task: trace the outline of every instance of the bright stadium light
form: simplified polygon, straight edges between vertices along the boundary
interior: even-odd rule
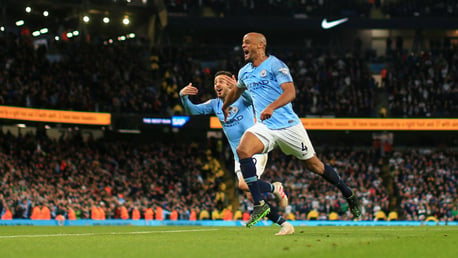
[[[27,6],[25,9],[26,12],[29,13],[32,11],[31,7]]]
[[[41,34],[46,34],[48,32],[48,28],[42,28],[40,31]]]
[[[88,23],[90,20],[89,16],[85,15],[84,17],[83,15],[83,21],[86,23]]]
[[[118,41],[122,41],[126,40],[126,37],[124,36],[119,36],[118,39]]]
[[[59,42],[60,38],[59,36],[55,36],[54,38],[57,42],[58,40]]]
[[[5,31],[5,27],[3,26],[1,26],[0,29],[0,31],[3,31],[1,32]]]
[[[75,32],[74,30],[72,34],[74,35],[72,36],[78,36],[79,35],[79,31],[75,30]]]
[[[72,38],[73,36],[72,32],[69,32],[66,34],[67,38]]]
[[[110,21],[111,20],[107,17],[104,17],[103,20],[104,23],[109,23]]]
[[[46,9],[44,12],[43,10],[43,16],[47,17],[48,15],[49,17],[49,13]]]
[[[40,31],[35,31],[31,33],[33,34],[32,35],[35,37],[40,36],[41,35]]]
[[[24,20],[19,20],[18,21],[17,20],[15,24],[17,25],[15,26],[20,26],[24,25]]]
[[[128,16],[124,16],[123,21],[122,19],[122,23],[125,25],[127,25],[131,22],[130,21]]]

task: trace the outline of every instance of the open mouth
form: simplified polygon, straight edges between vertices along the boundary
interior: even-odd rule
[[[249,53],[249,51],[244,49],[243,52],[244,52],[244,56],[247,57]]]

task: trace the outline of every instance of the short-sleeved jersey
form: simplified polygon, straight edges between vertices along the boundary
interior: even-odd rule
[[[229,115],[226,122],[224,122],[224,114],[222,111],[223,100],[219,98],[211,99],[201,104],[194,104],[190,101],[188,96],[181,96],[181,100],[186,111],[188,113],[192,115],[216,115],[221,123],[225,134],[231,147],[235,159],[239,160],[236,149],[244,132],[249,128],[255,124],[254,112],[251,98],[248,94],[244,94],[229,107]]]
[[[263,123],[270,129],[280,129],[290,127],[300,123],[300,119],[293,110],[291,102],[279,108],[275,109],[272,117],[263,121],[260,120],[260,114],[267,106],[278,98],[283,92],[281,84],[288,82],[293,82],[289,69],[286,64],[274,56],[271,55],[257,67],[254,67],[251,62],[240,69],[238,76],[238,87],[247,89],[252,97],[257,120],[258,121]]]

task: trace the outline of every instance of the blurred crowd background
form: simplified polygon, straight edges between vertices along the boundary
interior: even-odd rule
[[[104,139],[83,141],[78,133],[67,139],[53,140],[28,134],[17,137],[4,132],[0,136],[0,173],[2,177],[0,183],[0,209],[3,215],[8,208],[12,213],[13,218],[31,218],[35,207],[47,207],[50,211],[50,218],[56,218],[59,214],[68,218],[70,209],[80,219],[93,218],[93,209],[102,208],[106,219],[120,218],[124,209],[130,219],[136,209],[144,219],[146,209],[161,210],[162,218],[169,218],[171,212],[176,211],[179,219],[190,219],[191,210],[201,219],[234,219],[242,219],[241,215],[252,211],[252,205],[245,195],[234,188],[231,158],[220,158],[232,156],[228,148],[219,153],[212,151],[212,144],[198,143],[146,143],[118,140],[112,141]],[[457,183],[458,158],[455,150],[438,146],[434,148],[386,148],[382,155],[379,146],[356,146],[319,146],[317,150],[321,159],[333,165],[348,184],[359,193],[364,207],[361,220],[387,220],[390,212],[395,211],[399,220],[424,220],[431,217],[445,221],[457,220]],[[346,202],[337,190],[303,167],[297,160],[276,151],[272,152],[263,178],[268,181],[278,181],[283,182],[291,204],[281,214],[290,219],[315,219],[328,220],[333,213],[335,219],[348,220],[352,218]],[[273,196],[267,195],[270,200],[275,204]]]
[[[234,187],[233,162],[231,153],[225,141],[184,141],[132,139],[109,137],[83,137],[80,130],[68,137],[52,138],[42,132],[30,133],[13,132],[3,129],[0,133],[0,216],[4,219],[114,219],[205,219],[224,220],[245,219],[253,207],[246,196]],[[0,105],[35,108],[112,113],[116,114],[165,117],[184,114],[178,95],[179,90],[191,81],[199,90],[199,95],[191,98],[196,104],[213,97],[213,75],[221,68],[236,73],[243,64],[240,45],[242,34],[227,42],[217,35],[168,37],[165,29],[162,43],[154,44],[139,36],[135,40],[112,43],[95,37],[91,40],[61,40],[38,45],[30,35],[1,32],[0,41]],[[319,46],[296,47],[289,44],[294,35],[268,44],[268,51],[287,63],[295,81],[297,96],[293,104],[295,111],[302,117],[335,117],[456,118],[458,114],[458,44],[450,38],[416,40],[412,48],[405,47],[402,36],[386,38],[384,53],[363,49],[359,38],[355,38],[352,45],[329,49]],[[370,142],[322,141],[323,137],[314,142],[320,158],[334,166],[347,183],[359,193],[364,207],[361,220],[413,220],[458,221],[457,194],[458,159],[456,141],[452,139],[447,143],[430,140],[424,145],[422,135],[418,134],[418,144],[404,144],[374,140]],[[268,1],[196,1],[162,1],[170,16],[204,16],[210,14],[217,17],[264,16],[294,17],[299,18],[331,16],[398,18],[403,17],[455,17],[458,11],[457,1],[330,1],[326,0]],[[270,157],[263,179],[283,182],[291,204],[280,213],[290,220],[352,220],[347,204],[338,191],[308,171],[294,159],[274,150]],[[376,70],[373,64],[384,64]]]
[[[63,42],[58,45],[61,60],[57,62],[51,60],[45,48],[36,48],[28,38],[1,38],[0,61],[5,67],[0,74],[0,104],[5,105],[66,110],[145,114],[150,115],[170,115],[183,113],[177,92],[191,81],[201,92],[197,101],[205,100],[213,96],[213,76],[220,66],[237,73],[242,64],[240,52],[227,52],[224,58],[212,60],[221,64],[210,68],[200,61],[205,58],[198,47],[167,47],[151,55],[146,45],[81,43]],[[338,55],[311,50],[273,52],[288,64],[294,77],[297,93],[294,105],[297,113],[307,115],[346,117],[379,117],[382,108],[385,116],[396,117],[456,117],[458,113],[457,83],[458,51],[455,45],[449,47],[442,46],[433,50],[417,53],[398,51],[391,51],[382,75],[382,79],[379,83],[372,77],[369,68],[370,60],[361,53],[349,52]],[[206,55],[217,56],[222,54],[220,49],[208,49]]]

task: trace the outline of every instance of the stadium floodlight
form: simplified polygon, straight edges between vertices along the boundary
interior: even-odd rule
[[[32,10],[31,7],[27,6],[25,9],[25,10],[27,13],[31,13]]]
[[[43,16],[47,17],[48,15],[49,17],[49,13],[46,9],[44,12],[43,10]]]
[[[73,31],[72,35],[73,33],[73,36],[78,36],[79,35],[79,31],[78,30],[74,30],[76,31]]]
[[[57,42],[58,40],[59,42],[60,38],[59,36],[55,36],[54,38]]]
[[[122,19],[122,23],[125,25],[127,25],[131,22],[130,21],[128,16],[124,16],[123,21]]]
[[[103,22],[107,24],[108,22],[109,24],[110,20],[108,17],[104,17],[103,20]]]
[[[126,40],[126,37],[124,36],[119,36],[118,39],[118,41],[122,41]]]
[[[86,15],[84,17],[83,15],[83,20],[86,24],[87,23],[90,21],[90,17]]]
[[[40,31],[34,31],[33,33],[32,31],[32,36],[36,37],[41,35]]]
[[[71,32],[69,32],[66,34],[67,38],[72,38],[73,37],[73,33]]]
[[[40,31],[41,34],[44,34],[48,33],[48,28],[42,28]]]
[[[1,26],[0,29],[0,31],[3,31],[1,32],[5,31],[5,27],[3,26]]]
[[[136,34],[135,36],[135,33],[130,33],[129,35],[128,33],[128,38],[135,38]]]
[[[17,22],[16,20],[16,24],[15,22],[16,26],[20,26],[24,25],[25,21],[24,23],[24,20],[18,20]]]

